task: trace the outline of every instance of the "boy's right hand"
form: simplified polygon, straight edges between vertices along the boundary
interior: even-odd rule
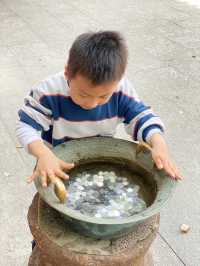
[[[35,169],[30,177],[28,177],[27,182],[30,183],[36,178],[40,176],[41,177],[42,185],[43,187],[47,187],[49,181],[53,183],[55,183],[56,177],[66,180],[70,177],[65,173],[65,170],[68,170],[74,167],[74,163],[67,163],[61,160],[54,155],[52,151],[45,147],[41,153],[37,156],[38,161]],[[34,147],[35,146],[36,143],[34,143]],[[32,151],[32,147],[30,147]]]

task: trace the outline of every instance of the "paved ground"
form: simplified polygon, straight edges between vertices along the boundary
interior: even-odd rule
[[[187,3],[168,0],[135,0],[85,1],[77,0],[71,1],[55,0],[0,0],[0,7],[0,151],[0,171],[1,175],[0,184],[1,188],[0,199],[0,233],[1,237],[0,254],[0,266],[25,266],[30,252],[30,243],[31,238],[26,219],[27,209],[35,192],[34,186],[28,186],[25,182],[25,178],[31,171],[34,162],[21,150],[16,150],[15,127],[16,112],[22,101],[23,97],[34,83],[39,81],[46,76],[61,70],[66,60],[67,51],[73,40],[78,34],[88,30],[111,29],[119,30],[124,33],[129,45],[130,57],[128,69],[128,75],[135,84],[139,95],[159,113],[166,123],[168,141],[174,158],[182,170],[186,180],[181,183],[173,197],[162,211],[160,232],[154,244],[154,252],[155,266],[177,266],[181,265],[200,266],[200,167],[199,163],[200,153],[199,131],[200,127],[200,100],[199,85],[200,77],[199,73],[200,67],[200,9]],[[179,234],[179,227],[180,223],[187,223],[191,225],[191,232],[186,235]],[[121,130],[119,134],[124,135]]]

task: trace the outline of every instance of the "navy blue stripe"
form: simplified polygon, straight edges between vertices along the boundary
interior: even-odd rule
[[[47,131],[42,131],[42,134],[41,135],[42,139],[51,144],[51,145],[55,147],[56,146],[61,144],[65,142],[73,139],[74,138],[64,137],[60,139],[55,139],[52,137],[53,131],[53,126],[51,125],[49,130]]]
[[[162,133],[164,131],[162,127],[160,125],[156,124],[153,124],[144,129],[142,133],[142,137],[143,141],[146,141],[146,138],[149,132],[153,129],[160,129]]]
[[[73,140],[73,138],[65,137],[61,138],[63,139],[53,139],[52,144],[54,147],[58,145],[63,144],[63,143],[68,141]]]
[[[42,139],[46,141],[51,144],[52,144],[52,139],[53,127],[51,124],[49,130],[45,131],[42,131],[41,135]]]
[[[40,99],[40,103],[45,107],[51,110],[53,115],[54,120],[58,120],[61,117],[69,121],[99,121],[104,119],[108,119],[117,116],[125,119],[124,123],[129,123],[132,119],[140,113],[150,108],[150,107],[145,105],[141,102],[139,102],[128,96],[119,91],[119,92],[113,94],[112,96],[106,104],[99,106],[90,110],[86,110],[82,108],[78,105],[73,102],[71,98],[63,95],[45,95]]]
[[[43,115],[44,115],[49,118],[51,118],[51,116],[46,114],[40,109],[36,107],[31,105],[30,102],[27,101],[25,104],[27,106],[35,110]]]
[[[43,127],[32,118],[28,115],[22,110],[19,110],[18,114],[20,119],[20,121],[21,121],[29,125],[39,131],[43,130]]]
[[[128,123],[140,113],[146,110],[150,109],[150,106],[145,106],[143,102],[139,102],[134,99],[135,98],[130,97],[127,95],[123,94],[121,91],[117,93],[118,97],[119,105],[119,109],[118,111],[119,117],[123,117],[125,118],[124,123],[128,124]]]
[[[137,140],[137,134],[139,130],[146,121],[153,117],[157,117],[156,116],[152,114],[147,114],[149,115],[146,115],[138,120],[135,126],[134,132],[133,136],[134,140]]]
[[[69,121],[97,121],[114,117],[118,115],[118,97],[114,94],[106,104],[97,107],[89,110],[86,110],[82,108],[78,105],[74,103],[70,97],[68,97],[60,95],[44,96],[40,99],[40,103],[45,107],[51,110],[54,120],[58,120],[60,117]]]

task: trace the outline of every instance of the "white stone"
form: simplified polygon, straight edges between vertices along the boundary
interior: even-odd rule
[[[109,215],[111,217],[119,217],[120,216],[120,212],[118,210],[114,210],[110,212]]]
[[[104,172],[100,171],[99,170],[98,175],[104,175]]]
[[[186,224],[182,224],[180,227],[180,231],[183,233],[188,233],[190,229],[190,226]]]
[[[97,218],[101,218],[103,216],[99,213],[96,213],[95,216]]]
[[[98,182],[95,184],[99,187],[103,187],[104,186],[102,182]]]
[[[111,176],[115,176],[116,178],[116,175],[114,171],[112,171],[109,173]]]
[[[10,173],[6,172],[4,172],[4,176],[8,177],[9,175],[10,177]]]

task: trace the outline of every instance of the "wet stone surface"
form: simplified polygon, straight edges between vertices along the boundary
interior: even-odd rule
[[[67,207],[81,212],[83,214],[98,218],[102,218],[127,217],[131,216],[140,212],[147,208],[145,201],[139,196],[139,186],[129,181],[128,178],[122,176],[118,176],[112,171],[100,171],[96,174],[92,174],[88,172],[83,172],[77,175],[69,181],[68,192],[69,194],[67,202]]]

